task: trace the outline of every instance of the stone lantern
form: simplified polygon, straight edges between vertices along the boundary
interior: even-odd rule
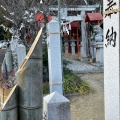
[[[66,39],[64,42],[65,52],[65,54],[68,54],[69,46],[68,41]]]
[[[70,44],[72,51],[72,55],[75,55],[75,45],[76,47],[75,42],[76,41],[74,37],[70,40],[71,42],[71,46]]]
[[[96,31],[95,40],[96,54],[96,62],[98,62],[102,64],[104,63],[103,52],[103,34],[102,27],[101,29],[99,25],[96,25]]]

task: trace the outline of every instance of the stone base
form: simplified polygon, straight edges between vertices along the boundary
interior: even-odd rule
[[[88,61],[90,59],[88,57],[84,57],[84,58],[79,59],[82,61]]]
[[[96,58],[90,58],[90,62],[95,63],[96,62]]]
[[[90,63],[93,65],[104,69],[104,64],[102,64],[97,62],[95,63]]]

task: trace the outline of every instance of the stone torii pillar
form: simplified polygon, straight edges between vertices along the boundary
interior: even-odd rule
[[[86,29],[85,16],[85,11],[81,11],[81,15],[83,19],[81,22],[81,29],[82,35],[81,48],[81,59],[82,61],[87,60],[88,54],[88,45],[87,34]]]
[[[105,0],[103,1],[104,5],[104,25],[104,83],[105,107],[105,120],[120,120],[120,12],[118,8],[120,8],[120,1],[118,0]]]

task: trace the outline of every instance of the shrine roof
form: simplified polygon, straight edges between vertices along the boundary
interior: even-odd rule
[[[85,20],[85,22],[96,22],[104,19],[103,18],[103,17],[101,13],[87,13]]]

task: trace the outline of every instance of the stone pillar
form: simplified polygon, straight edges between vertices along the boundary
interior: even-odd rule
[[[65,48],[65,54],[68,54],[69,45],[67,40],[66,42],[65,40],[64,44]]]
[[[81,60],[87,60],[88,54],[88,43],[86,29],[85,16],[85,11],[81,11],[81,16],[83,19],[81,22],[81,33],[82,37],[81,46]]]
[[[5,58],[7,70],[8,73],[11,72],[12,68],[12,52],[10,48],[7,48],[6,55],[5,53]]]
[[[18,120],[18,107],[17,109],[18,103],[18,99],[17,92],[18,94],[17,85],[15,85],[12,89],[8,96],[7,97],[5,101],[0,110],[0,120]]]
[[[120,7],[120,1],[118,0],[113,0],[107,1],[109,0],[105,0],[103,1],[104,7],[104,27],[104,86],[105,110],[105,120],[120,120],[120,12],[116,11],[118,12],[112,11],[112,13],[110,14],[105,14],[107,7],[109,11],[111,9],[116,9]]]
[[[57,92],[54,92],[49,95],[44,97],[43,102],[43,116],[44,120],[70,120],[70,101],[62,95]]]
[[[17,49],[17,54],[18,62],[18,66],[19,68],[21,64],[25,58],[26,54],[26,49],[24,45],[20,44],[18,44]]]
[[[71,41],[72,54],[73,55],[75,55],[75,48],[76,44],[75,46],[75,41]],[[75,39],[74,38],[74,40],[75,40]]]
[[[12,39],[10,43],[11,49],[12,51],[16,51],[16,48],[18,44],[18,38],[17,38],[14,36],[12,36]]]
[[[63,94],[63,89],[62,74],[62,65],[61,50],[61,45],[60,32],[59,25],[58,21],[55,21],[53,20],[49,22],[47,26],[48,28],[48,40],[47,38],[48,46],[48,55],[49,71],[49,77],[50,89],[50,93],[57,91],[58,92],[61,94]]]
[[[43,99],[42,95],[43,91],[42,85],[43,79],[43,72],[42,55],[42,37],[41,32],[42,34],[42,28],[38,33],[38,34],[31,47],[25,59],[22,64],[18,70],[18,78],[17,82],[19,89],[17,90],[19,90],[18,94],[19,98],[19,116],[19,120],[42,120],[42,109]],[[39,38],[40,36],[40,40]]]
[[[96,62],[96,53],[95,42],[91,42],[90,46],[91,52],[92,57],[91,62]]]
[[[11,45],[11,50],[14,51],[15,51],[16,47],[15,49],[16,45],[15,44],[16,40],[15,42],[13,35],[10,43]]]

